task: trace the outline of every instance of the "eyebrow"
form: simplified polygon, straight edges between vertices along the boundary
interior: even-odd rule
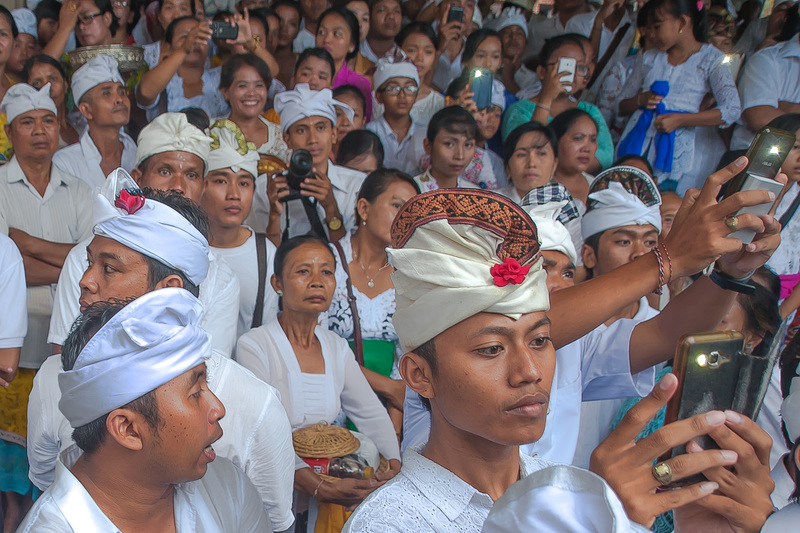
[[[191,380],[189,387],[190,388],[194,387],[199,381],[201,378],[205,377],[206,373],[206,372],[205,368],[202,368],[195,371],[194,372],[192,377],[190,378]]]
[[[489,326],[480,329],[472,335],[473,338],[478,336],[496,334],[494,335],[511,336],[513,331],[512,328],[499,326]],[[551,322],[549,318],[545,316],[527,329],[525,334],[527,334],[545,325],[549,325]]]
[[[119,255],[109,252],[101,252],[98,256],[102,259],[109,259],[121,262],[121,259]]]
[[[628,236],[633,238],[640,237],[644,238],[654,233],[659,233],[654,229],[648,230],[640,234],[639,232],[631,230],[622,229],[618,229],[613,232],[614,235],[619,235]]]

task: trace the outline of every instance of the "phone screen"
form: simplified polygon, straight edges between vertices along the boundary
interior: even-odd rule
[[[722,198],[726,198],[741,190],[748,176],[750,175],[765,179],[774,180],[795,142],[795,134],[781,130],[766,127],[757,133],[747,153],[748,163],[746,167],[726,185]]]
[[[464,12],[463,8],[457,7],[451,7],[448,12],[447,22],[457,21],[459,22],[463,22],[463,18]]]
[[[480,111],[491,106],[493,79],[491,73],[488,69],[476,68],[470,73],[470,90],[473,94],[473,100]]]

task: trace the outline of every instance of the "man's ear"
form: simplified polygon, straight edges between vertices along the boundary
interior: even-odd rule
[[[184,283],[180,276],[173,274],[161,280],[156,284],[155,289],[170,288],[172,287],[177,288],[184,288]]]
[[[430,400],[435,397],[435,392],[433,382],[433,373],[429,363],[425,358],[413,352],[408,352],[401,359],[398,366],[401,375],[408,386],[422,397]]]
[[[594,269],[597,264],[597,257],[595,251],[591,246],[584,244],[581,251],[582,260],[585,267],[589,269]]]
[[[140,181],[141,178],[143,174],[139,167],[132,169],[130,173],[130,174],[133,179],[137,184],[137,185],[141,186]]]
[[[273,274],[270,278],[270,284],[275,292],[278,293],[283,290],[282,289],[282,283],[280,279],[275,275]]]
[[[81,113],[87,120],[93,120],[93,115],[90,104],[86,102],[83,102],[78,105],[78,108]]]
[[[423,145],[426,155],[430,155],[431,153],[431,149],[432,147],[430,142],[426,136],[423,141]]]
[[[111,438],[123,447],[133,451],[140,451],[145,446],[140,432],[140,428],[145,422],[141,415],[129,409],[120,408],[112,411],[106,418],[106,428]]]

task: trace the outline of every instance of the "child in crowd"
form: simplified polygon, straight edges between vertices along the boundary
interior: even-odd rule
[[[335,65],[332,57],[327,51],[321,48],[307,48],[298,57],[294,69],[294,75],[292,76],[290,85],[293,89],[297,84],[306,83],[310,89],[315,90],[330,89],[332,84]],[[280,125],[280,120],[279,115],[274,108],[268,110],[264,115],[266,119]]]
[[[361,129],[365,126],[366,122],[365,114],[366,104],[365,98],[359,89],[352,85],[342,85],[332,90],[334,99],[348,106],[353,112],[353,117],[352,121],[342,108],[336,107],[337,117],[337,121],[336,125],[337,133],[337,139],[334,145],[332,156],[338,152],[338,147],[347,134],[351,131]]]
[[[376,134],[368,130],[361,129],[351,131],[339,144],[336,158],[340,165],[367,174],[384,167],[384,150],[379,138]]]
[[[432,72],[439,42],[433,29],[427,22],[413,22],[403,28],[396,38],[396,42],[417,68],[420,83],[416,101],[411,110],[411,119],[420,124],[426,124],[433,114],[445,107],[445,99],[443,95],[431,87]]]

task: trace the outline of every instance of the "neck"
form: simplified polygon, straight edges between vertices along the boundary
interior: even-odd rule
[[[203,65],[198,66],[184,63],[178,70],[178,75],[185,81],[193,82],[197,82],[201,80],[204,69]]]
[[[386,248],[388,244],[377,239],[371,232],[364,230],[362,225],[351,238],[351,243],[353,250],[354,260],[360,261],[365,268],[371,264],[377,269],[386,264],[387,258]]]
[[[319,313],[303,313],[294,311],[290,309],[284,309],[278,319],[280,325],[292,345],[304,348],[308,348],[316,341],[315,331],[318,321]]]
[[[495,501],[501,497],[512,484],[520,479],[520,459],[518,446],[509,446],[491,442],[475,435],[467,433],[455,428],[443,420],[437,409],[433,407],[430,437],[422,455],[450,471],[477,490],[488,495]]]
[[[445,176],[441,174],[432,167],[431,167],[429,171],[431,175],[437,182],[439,188],[456,188],[458,183],[458,176]]]
[[[120,126],[99,125],[91,122],[89,124],[89,134],[96,147],[97,147],[102,157],[121,155],[122,151],[122,145],[120,139]]]
[[[305,25],[305,29],[311,33],[315,35],[316,35],[317,32],[318,20],[313,21],[309,19],[304,16]]]
[[[372,35],[367,37],[367,41],[370,47],[377,57],[382,57],[391,49],[394,44],[394,38],[390,37],[376,36]]]
[[[402,141],[408,133],[412,124],[411,118],[409,114],[395,115],[391,115],[388,113],[384,113],[384,116],[391,129],[398,135],[398,139]]]
[[[51,157],[45,160],[37,158],[21,158],[17,155],[17,162],[28,180],[42,195],[49,184],[51,167]]]
[[[330,154],[328,154],[329,157],[325,158],[324,162],[318,164],[314,162],[314,168],[318,171],[326,175],[328,174],[329,169]]]
[[[620,23],[625,13],[625,8],[624,7],[614,10],[604,21],[604,26],[612,31],[616,29]]]
[[[617,313],[607,320],[604,324],[608,326],[621,319],[625,318],[632,319],[636,314],[639,310],[640,306],[640,302],[638,300],[623,308]]]
[[[690,35],[681,40],[668,50],[668,55],[670,59],[674,59],[679,63],[683,62],[696,52],[697,52],[702,45]]]
[[[249,228],[242,226],[231,226],[214,224],[210,222],[211,235],[210,246],[217,248],[234,248],[242,245],[248,240],[251,234]]]
[[[336,76],[341,70],[345,64],[346,63],[345,58],[341,58],[341,60],[335,62],[335,68],[334,79]]]

